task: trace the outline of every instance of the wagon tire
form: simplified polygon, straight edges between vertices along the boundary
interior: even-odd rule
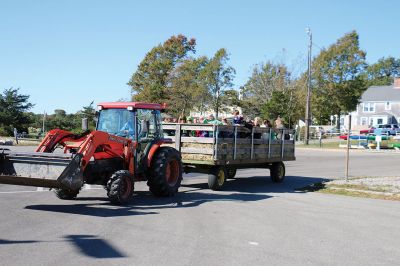
[[[219,166],[211,169],[208,176],[208,184],[209,188],[216,191],[221,190],[223,186],[225,183],[227,176],[227,171],[225,167],[221,166]]]
[[[282,183],[285,177],[285,166],[283,162],[276,162],[275,164],[274,162],[270,168],[270,175],[272,182],[277,183]]]

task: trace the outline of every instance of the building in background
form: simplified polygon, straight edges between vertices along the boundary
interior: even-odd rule
[[[364,92],[356,111],[352,112],[352,124],[355,126],[371,126],[381,124],[398,124],[400,121],[400,78],[395,78],[393,84],[389,86],[371,86]]]

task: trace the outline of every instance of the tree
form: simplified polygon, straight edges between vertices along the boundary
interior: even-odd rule
[[[268,62],[254,66],[252,74],[243,89],[243,99],[242,103],[243,107],[243,112],[251,116],[258,116],[263,113],[265,115],[265,105],[272,97],[274,91],[280,91],[284,93],[288,93],[291,82],[291,75],[286,66],[282,64],[276,64],[268,60]],[[266,116],[272,118],[272,117]]]
[[[393,57],[382,57],[374,64],[368,66],[365,74],[367,81],[368,87],[372,86],[391,85],[393,81],[394,77],[400,77],[400,59],[396,59]]]
[[[47,124],[46,128],[49,129],[54,129],[56,128],[66,130],[70,130],[75,127],[74,126],[73,120],[68,117],[65,110],[61,109],[55,109],[53,115],[46,116],[46,124]]]
[[[3,94],[0,94],[0,128],[3,134],[12,135],[14,127],[19,131],[23,131],[28,132],[28,127],[30,122],[30,117],[25,113],[35,105],[29,102],[29,96],[25,95],[19,94],[19,89],[10,88],[3,91]]]
[[[337,42],[326,49],[323,49],[319,55],[313,60],[312,67],[312,88],[313,92],[312,101],[312,109],[314,114],[320,114],[319,118],[314,116],[321,123],[329,120],[329,115],[345,113],[355,110],[361,96],[367,87],[363,75],[365,73],[366,65],[365,59],[366,53],[359,48],[359,36],[354,30],[337,40]]]
[[[235,75],[235,71],[233,67],[227,65],[229,58],[227,51],[223,47],[215,53],[214,57],[210,59],[204,69],[200,74],[200,76],[204,83],[208,91],[212,97],[211,104],[212,108],[216,113],[216,118],[218,119],[219,110],[221,106],[220,98],[224,90],[232,86],[232,81]]]
[[[287,102],[291,101],[290,100],[290,95],[287,94],[282,91],[281,91],[276,90],[272,92],[271,98],[267,103],[263,105],[261,112],[263,117],[267,117],[271,120],[278,118],[276,117],[280,117],[285,121],[289,121],[288,110]]]
[[[274,120],[279,117],[283,119],[284,123],[290,128],[301,118],[304,113],[304,110],[300,94],[301,90],[297,87],[298,83],[294,82],[285,90],[275,90],[273,91],[270,99],[262,106],[261,111],[261,116],[270,120]]]
[[[88,120],[89,129],[94,129],[96,125],[95,118],[96,111],[94,107],[94,101],[93,101],[88,105],[83,107],[82,111],[80,113],[80,118],[87,118]]]
[[[169,83],[171,87],[169,90],[170,94],[167,101],[169,108],[167,110],[175,115],[185,115],[194,107],[200,108],[202,100],[209,98],[207,89],[201,80],[199,75],[207,64],[208,60],[206,57],[201,57],[197,59],[193,58],[189,58],[183,61],[176,68],[171,74]]]
[[[168,97],[168,78],[177,64],[187,57],[189,52],[195,52],[195,47],[196,43],[195,39],[189,39],[183,35],[176,36],[173,36],[163,43],[155,47],[149,52],[148,52],[143,60],[139,65],[137,71],[132,76],[128,84],[131,88],[133,93],[133,100],[138,101],[143,101],[161,103]]]
[[[241,102],[239,98],[239,93],[237,90],[233,89],[229,89],[224,91],[220,97],[221,109],[225,111],[231,110],[229,109],[233,107],[235,108],[241,106]]]

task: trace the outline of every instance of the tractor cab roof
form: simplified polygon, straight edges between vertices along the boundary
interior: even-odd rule
[[[135,109],[142,109],[159,110],[163,110],[167,107],[164,103],[163,105],[155,103],[134,102],[102,102],[104,103],[99,103],[98,106],[102,109],[126,109],[130,108]]]

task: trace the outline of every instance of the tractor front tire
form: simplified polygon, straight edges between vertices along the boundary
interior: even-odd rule
[[[150,173],[147,184],[149,186],[149,190],[156,196],[161,197],[166,197],[173,196],[177,193],[179,188],[181,184],[183,171],[182,161],[180,153],[176,149],[169,147],[161,147],[154,156],[152,160]]]
[[[277,183],[282,183],[285,177],[285,166],[283,162],[276,162],[275,164],[274,162],[270,168],[270,175],[272,182]]]
[[[111,203],[121,205],[128,202],[132,198],[134,190],[134,182],[132,177],[129,171],[123,170],[119,170],[114,173],[110,178],[107,183],[107,195]]]
[[[225,182],[227,177],[227,171],[225,167],[223,166],[219,166],[211,169],[208,176],[208,184],[209,188],[216,191],[221,190],[221,189]]]
[[[66,200],[72,200],[76,199],[77,195],[79,194],[79,190],[77,191],[66,189],[54,189],[54,191],[56,195],[59,199]]]

